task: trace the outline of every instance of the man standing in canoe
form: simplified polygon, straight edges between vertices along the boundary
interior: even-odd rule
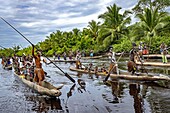
[[[81,61],[80,63],[81,55],[81,54],[79,50],[78,49],[76,56],[75,60],[76,58],[76,69],[79,69],[81,66]]]
[[[140,42],[138,49],[139,57],[140,59],[138,60],[142,60],[140,61],[144,60],[143,55],[143,45],[142,44],[144,43]]]
[[[34,54],[34,46],[33,44],[32,55],[35,60],[36,67],[34,71],[34,81],[38,83],[40,85],[42,85],[42,82],[45,78],[44,70],[42,69],[42,65],[40,61],[41,61],[41,57],[40,52],[37,51],[37,55]]]
[[[166,46],[164,43],[164,41],[160,46],[160,51],[162,55],[162,61],[163,63],[167,63],[167,57],[166,56],[168,53]]]
[[[93,50],[91,50],[90,53],[90,57],[93,57],[94,55]]]
[[[132,72],[132,76],[135,72],[137,67],[136,68],[135,59],[135,55],[137,55],[135,48],[136,44],[134,43],[132,43],[133,48],[132,49],[130,52],[130,61],[128,61],[127,65],[129,73],[130,72]]]
[[[109,56],[110,62],[111,60],[108,73],[110,73],[119,74],[118,67],[115,57],[115,52],[111,50],[114,48],[112,46],[109,51],[109,55],[108,53]]]
[[[167,63],[168,61],[167,60],[167,56],[166,56],[168,53],[167,48],[164,48],[162,55],[162,61],[163,63]]]

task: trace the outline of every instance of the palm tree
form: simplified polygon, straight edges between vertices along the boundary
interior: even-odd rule
[[[108,11],[103,14],[99,15],[99,19],[100,18],[104,20],[104,22],[101,27],[99,34],[98,41],[98,42],[100,45],[102,41],[104,45],[104,47],[108,47],[110,45],[114,43],[117,43],[115,42],[124,35],[126,35],[126,34],[128,30],[126,26],[128,24],[130,24],[131,20],[131,18],[127,15],[132,12],[126,11],[124,12],[123,15],[119,13],[119,12],[121,8],[122,7],[117,7],[115,3],[113,6],[107,7],[107,9]]]
[[[20,50],[20,46],[18,45],[16,46],[15,44],[12,48],[14,52],[15,53],[16,53]]]
[[[97,22],[93,20],[87,24],[90,24],[86,27],[90,27],[89,28],[92,38],[94,38],[95,41],[98,36],[99,28],[100,22]]]
[[[158,8],[158,10],[162,11],[166,9],[166,7],[169,7],[170,5],[170,1],[168,0],[138,0],[137,6],[136,4],[132,10],[136,13],[136,14],[141,13],[143,12],[145,8],[149,8],[150,9],[154,8]]]
[[[156,36],[158,33],[158,31],[163,30],[170,22],[168,21],[169,17],[167,12],[159,12],[158,9],[160,8],[156,7],[158,8],[150,9],[148,8],[144,9],[144,13],[140,13],[136,15],[141,21],[140,23],[140,27],[142,28],[145,33],[145,34],[148,38],[149,42],[149,46],[151,45],[151,41],[152,37]]]

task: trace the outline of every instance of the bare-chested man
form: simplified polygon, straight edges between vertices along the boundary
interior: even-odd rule
[[[40,61],[41,61],[41,57],[40,52],[37,52],[37,55],[34,54],[34,46],[33,44],[32,55],[34,57],[35,61],[36,67],[34,71],[34,80],[36,83],[37,81],[39,85],[42,85],[42,83],[41,83],[45,78],[44,70],[42,69],[42,65]]]

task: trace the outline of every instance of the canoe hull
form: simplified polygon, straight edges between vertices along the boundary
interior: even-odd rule
[[[95,56],[91,57],[82,57],[82,59],[99,59],[103,57],[104,56]]]
[[[52,85],[48,82],[44,81],[42,82],[42,86],[38,85],[38,84],[25,79],[24,75],[18,75],[15,73],[13,74],[16,76],[25,84],[36,91],[40,94],[45,95],[56,97],[58,97],[62,94],[59,89],[60,89],[64,86],[63,85],[59,87],[56,87]]]
[[[77,61],[75,60],[51,60],[54,62],[63,62],[74,63]]]
[[[8,65],[10,66],[3,66],[3,69],[8,70],[12,70],[12,65]]]
[[[145,81],[155,81],[162,80],[166,80],[170,81],[170,78],[164,75],[158,76],[148,76],[138,75],[140,76],[136,75],[132,75],[118,74],[120,75],[114,74],[110,74],[110,77],[113,79],[117,79],[115,80],[121,79],[130,80]],[[89,73],[89,71],[85,71],[80,69],[77,69],[73,67],[70,67],[70,70],[75,71],[81,72],[84,73],[94,74],[96,73],[94,71],[90,71]],[[97,74],[98,75],[105,76],[109,75],[108,74],[100,72],[99,72],[95,74]]]
[[[144,58],[157,59],[162,59],[162,55],[160,54],[150,54],[148,55],[143,55]],[[167,58],[170,59],[170,55],[166,55]]]
[[[170,67],[170,63],[166,63],[158,62],[144,62],[142,63],[138,61],[134,62],[138,65],[148,66],[152,66],[165,67]]]

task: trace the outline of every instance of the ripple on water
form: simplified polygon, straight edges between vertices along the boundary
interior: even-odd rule
[[[51,83],[56,86],[59,84],[64,84],[64,86],[61,90],[62,94],[58,100],[54,99],[44,96],[42,96],[35,92],[30,88],[25,85],[13,75],[11,71],[7,71],[0,69],[0,112],[5,113],[18,113],[41,112],[58,112],[62,113],[67,112],[73,113],[77,112],[82,113],[86,113],[90,112],[95,113],[100,113],[98,112],[105,113],[109,112],[112,113],[134,113],[136,109],[135,107],[141,108],[138,104],[144,107],[145,112],[151,113],[150,106],[153,105],[155,109],[160,109],[156,111],[169,112],[170,105],[169,90],[159,89],[155,89],[150,86],[143,91],[144,88],[139,85],[134,84],[142,89],[132,88],[130,91],[129,83],[125,81],[120,81],[112,83],[110,86],[106,86],[102,81],[106,77],[102,77],[96,78],[94,75],[82,74],[75,72],[69,71],[69,66],[73,66],[68,63],[67,64],[63,63],[56,64],[65,72],[69,73],[76,80],[76,84],[73,88],[73,83],[69,79],[65,77],[63,73],[54,66],[50,64],[49,66],[44,67],[44,69],[48,74],[51,77],[46,79]],[[86,85],[84,89],[77,84],[77,80],[81,78],[85,81]],[[142,96],[144,105],[139,102]],[[100,60],[96,60],[94,65],[97,65]],[[123,61],[121,62],[124,67],[126,63]],[[147,93],[143,97],[141,92]],[[149,103],[150,101],[155,102],[154,104]],[[98,64],[101,65],[103,62]]]

